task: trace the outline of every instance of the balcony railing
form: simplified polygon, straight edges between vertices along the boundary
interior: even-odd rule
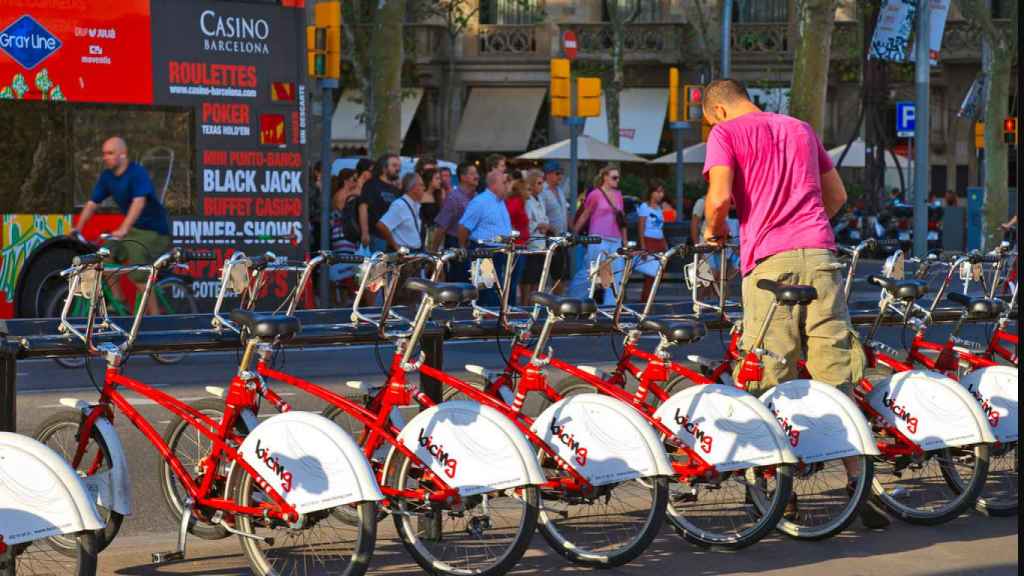
[[[627,25],[624,30],[623,47],[624,56],[627,61],[634,60],[666,59],[672,61],[678,60],[687,50],[696,48],[696,40],[689,24],[677,22],[665,23],[640,23]],[[595,59],[610,59],[613,46],[613,32],[608,24],[601,23],[585,24],[560,24],[560,33],[570,29],[577,34],[579,57]]]

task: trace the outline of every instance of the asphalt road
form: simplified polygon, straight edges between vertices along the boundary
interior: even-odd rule
[[[773,534],[757,545],[736,553],[696,549],[667,529],[638,560],[609,574],[743,574],[755,572],[773,574],[931,574],[1016,574],[1018,561],[1017,519],[989,519],[972,512],[942,527],[919,527],[896,523],[885,533],[868,532],[855,523],[853,528],[830,540],[812,543],[795,541]],[[122,415],[114,419],[131,464],[135,511],[125,522],[118,538],[100,557],[100,574],[154,575],[159,574],[225,575],[249,573],[235,538],[212,543],[191,538],[187,562],[157,567],[149,565],[150,553],[173,550],[177,525],[163,501],[158,474],[160,458],[151,445]],[[61,408],[59,400],[67,396],[91,400],[98,396],[85,369],[68,370],[49,360],[33,360],[18,362],[18,430],[30,435],[43,420]],[[164,367],[147,357],[132,358],[126,373],[189,403],[208,396],[205,386],[224,386],[237,368],[236,352],[193,354],[176,366]],[[284,355],[285,370],[342,393],[348,380],[384,381],[375,352],[386,366],[390,357],[390,347],[356,346],[343,348],[290,350]],[[612,339],[606,337],[558,337],[552,343],[558,356],[574,364],[611,365],[615,360]],[[495,342],[453,342],[445,344],[445,370],[462,375],[464,364],[478,364],[496,368],[503,364]],[[390,521],[383,523],[371,571],[376,574],[421,574],[394,536]],[[539,536],[514,573],[535,574],[578,571],[549,550]],[[171,416],[153,401],[128,393],[131,403],[162,433]],[[711,332],[703,341],[676,353],[679,360],[686,353],[720,358],[726,336]],[[321,410],[320,402],[280,384],[275,389],[298,410]],[[882,338],[899,346],[900,333],[890,328]],[[971,327],[965,336],[984,339],[978,328]],[[102,379],[102,365],[94,361],[93,375]]]

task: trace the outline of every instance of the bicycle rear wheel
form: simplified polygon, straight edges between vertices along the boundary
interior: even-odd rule
[[[490,576],[499,576],[511,570],[523,555],[537,526],[538,514],[538,489],[534,486],[526,486],[467,497],[457,506],[396,498],[392,501],[394,522],[403,544],[419,565],[430,574]],[[422,465],[393,450],[385,484],[399,490],[415,490],[428,486],[420,481],[426,469]]]
[[[924,525],[937,525],[953,519],[975,504],[985,484],[989,465],[990,446],[986,443],[970,446],[925,452],[917,456],[876,458],[873,490],[887,510],[909,523]],[[958,479],[950,483],[950,477]]]
[[[303,515],[297,525],[289,525],[281,521],[237,514],[236,527],[248,536],[239,536],[240,543],[253,572],[260,576],[360,576],[366,572],[374,551],[377,527],[376,502],[359,502]],[[273,506],[272,502],[258,486],[256,480],[239,466],[234,466],[228,481],[228,495],[240,506]],[[340,507],[351,512],[343,515],[333,513]]]
[[[84,531],[79,533],[65,535],[61,537],[74,544],[68,549],[55,547],[53,539],[44,539],[13,546],[13,556],[14,568],[9,573],[21,576],[49,576],[54,575],[95,576],[97,567],[98,537],[96,532]],[[2,558],[0,558],[0,575],[6,573]]]

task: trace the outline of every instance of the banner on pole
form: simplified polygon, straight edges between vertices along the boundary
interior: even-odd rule
[[[915,0],[885,0],[881,7],[871,43],[869,58],[898,62],[906,62],[908,57],[907,50],[914,27],[916,8]]]
[[[950,0],[929,0],[929,13],[930,17],[929,28],[929,58],[931,66],[937,66],[946,22],[950,5]],[[916,61],[916,50],[913,48],[916,44],[916,38],[910,52],[910,57],[911,61]]]

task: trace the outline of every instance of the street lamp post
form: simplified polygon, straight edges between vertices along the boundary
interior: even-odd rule
[[[930,22],[929,9],[930,0],[918,0],[916,45],[915,78],[916,93],[914,147],[915,158],[914,183],[915,194],[914,204],[913,250],[916,257],[924,257],[927,252],[927,237],[928,215],[927,197],[929,170],[929,126],[930,114],[929,110],[930,84],[929,26]]]

